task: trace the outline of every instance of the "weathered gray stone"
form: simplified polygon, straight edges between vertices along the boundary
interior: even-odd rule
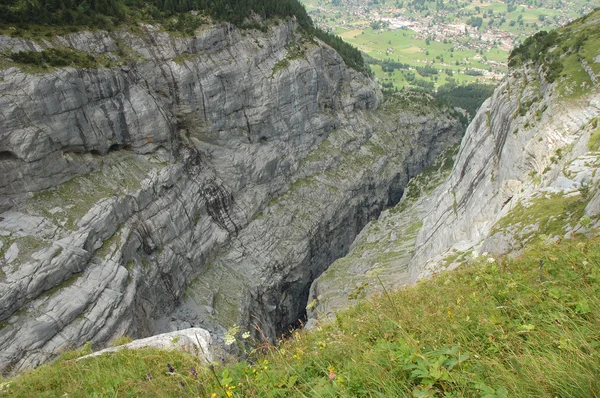
[[[410,267],[413,279],[425,277],[438,269],[446,254],[455,251],[481,250],[497,254],[503,254],[520,250],[525,243],[521,237],[538,231],[537,225],[515,227],[508,231],[494,231],[493,226],[519,204],[526,207],[542,195],[552,194],[566,197],[576,194],[584,187],[595,194],[598,190],[597,170],[599,166],[597,152],[590,152],[587,143],[594,129],[589,122],[600,115],[600,93],[597,86],[589,89],[588,93],[576,101],[562,100],[552,84],[545,83],[541,70],[526,66],[512,70],[495,91],[492,97],[483,104],[465,133],[453,172],[442,186],[443,192],[432,211],[425,218],[417,239],[417,248]],[[597,217],[595,199],[591,197],[586,209],[588,217]],[[519,112],[520,104],[526,103],[528,108]]]
[[[135,340],[129,343],[97,351],[91,354],[76,358],[79,360],[103,355],[125,349],[154,348],[168,350],[182,350],[198,357],[203,365],[207,365],[215,361],[216,357],[215,352],[216,348],[213,343],[209,332],[200,328],[189,328],[156,335],[147,338]]]
[[[241,31],[228,24],[203,27],[194,38],[172,37],[152,26],[142,26],[143,35],[123,31],[77,33],[40,43],[1,37],[0,49],[7,52],[63,45],[112,59],[116,67],[96,69],[63,68],[35,75],[14,67],[0,71],[0,196],[2,243],[1,259],[6,260],[6,248],[14,246],[11,264],[3,263],[0,278],[0,370],[6,374],[34,366],[88,341],[101,346],[124,334],[137,338],[178,327],[200,326],[218,335],[236,323],[248,328],[256,322],[271,339],[302,316],[311,283],[334,259],[346,253],[355,235],[386,206],[397,203],[407,180],[431,163],[446,145],[457,140],[462,130],[450,111],[431,105],[408,106],[394,100],[379,107],[381,95],[373,81],[346,67],[337,53],[323,43],[303,38],[293,20],[271,27],[267,32]],[[289,45],[302,46],[304,57],[289,60],[287,68],[274,68],[287,54]],[[118,54],[116,42],[123,47],[125,58]]]

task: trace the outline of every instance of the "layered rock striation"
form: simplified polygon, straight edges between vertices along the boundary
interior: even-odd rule
[[[66,349],[91,341],[99,347],[122,335],[142,337],[165,331],[200,326],[218,335],[235,323],[273,338],[302,318],[311,282],[335,259],[345,254],[355,235],[386,206],[397,203],[408,180],[431,162],[449,143],[457,142],[462,129],[451,113],[423,97],[416,107],[410,98],[396,98],[380,104],[382,97],[372,80],[346,67],[336,51],[300,32],[294,21],[279,21],[264,32],[238,29],[228,24],[203,27],[194,37],[174,37],[150,25],[109,32],[81,32],[50,40],[32,41],[1,36],[2,52],[38,51],[55,46],[94,56],[96,68],[30,69],[5,60],[0,75],[0,209],[0,366],[3,373],[14,372],[42,363]]]
[[[438,199],[425,218],[417,239],[415,254],[411,261],[411,271],[414,278],[422,277],[452,263],[447,258],[467,258],[475,252],[487,252],[495,255],[517,253],[532,239],[560,239],[597,228],[600,212],[597,205],[599,179],[595,170],[600,166],[597,140],[600,109],[600,91],[592,79],[583,93],[574,98],[561,94],[561,85],[545,82],[543,68],[526,65],[512,70],[510,74],[499,86],[492,97],[484,103],[466,132],[451,175],[436,193]]]
[[[395,208],[386,210],[378,220],[371,222],[355,240],[348,255],[336,261],[312,284],[309,303],[310,325],[352,304],[353,300],[415,282],[442,270],[453,268],[482,253],[493,263],[505,255],[515,256],[530,242],[550,243],[577,235],[597,234],[600,223],[600,91],[597,78],[600,73],[600,55],[596,46],[600,14],[596,11],[551,35],[540,34],[526,42],[525,47],[515,52],[514,65],[489,99],[485,101],[468,127],[452,164],[448,156],[439,159],[437,166],[427,170],[410,182],[406,194]],[[543,43],[546,37],[554,37],[553,42]]]

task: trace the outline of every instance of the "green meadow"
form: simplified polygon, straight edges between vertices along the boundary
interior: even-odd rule
[[[303,0],[302,2],[317,25],[331,31],[358,48],[370,57],[369,62],[374,75],[386,89],[399,89],[406,87],[436,88],[447,83],[459,84],[478,83],[494,84],[506,72],[506,62],[513,44],[519,44],[527,37],[540,30],[551,30],[583,15],[600,5],[599,1],[575,0],[561,2],[557,0],[527,1],[517,4],[494,1],[479,2],[469,1],[444,2],[440,1],[392,1],[364,2],[365,6],[348,5],[342,0]],[[380,22],[382,18],[399,17],[415,21],[425,21],[429,26],[420,33],[407,28],[393,30]],[[467,24],[469,35],[428,38],[429,29],[450,24]],[[408,65],[409,69],[384,70],[381,63],[386,60]],[[437,74],[423,76],[415,68],[429,65],[437,70]],[[497,40],[491,43],[485,35],[492,32]],[[501,46],[500,37],[507,45]]]

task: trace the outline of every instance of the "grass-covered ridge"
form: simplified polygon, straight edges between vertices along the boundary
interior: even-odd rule
[[[529,63],[542,67],[545,79],[549,82],[557,82],[559,90],[565,97],[576,97],[586,92],[595,84],[590,76],[600,73],[600,66],[596,60],[600,47],[600,9],[574,21],[565,27],[549,32],[541,31],[525,40],[523,44],[513,50],[509,57],[508,67],[516,67]]]
[[[126,351],[80,361],[60,360],[1,383],[0,396],[86,396],[99,395],[229,397],[337,396],[434,397],[438,396],[535,397],[591,397],[600,395],[600,259],[600,238],[583,239],[532,245],[517,259],[493,258],[483,254],[469,260],[456,270],[444,273],[398,292],[390,292],[338,314],[335,321],[311,331],[297,331],[277,348],[263,344],[250,344],[236,331],[239,346],[248,353],[248,360],[237,363],[201,367],[195,358],[183,353],[154,350]]]

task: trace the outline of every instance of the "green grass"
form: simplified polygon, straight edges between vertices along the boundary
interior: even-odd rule
[[[542,234],[548,236],[565,235],[565,226],[575,226],[578,221],[583,217],[585,207],[589,198],[586,198],[581,195],[567,196],[552,193],[532,200],[530,204],[525,206],[519,203],[503,218],[494,226],[494,231],[499,231],[505,229],[510,229],[516,232],[522,239],[526,239],[528,236]],[[521,236],[524,229],[532,225],[538,225],[537,231],[529,230],[527,236]]]
[[[102,64],[95,56],[82,52],[70,49],[51,48],[40,52],[30,51],[21,51],[16,53],[12,53],[7,55],[13,61],[18,64],[27,65],[44,68],[51,67],[66,67],[68,66],[84,68],[95,68]]]
[[[275,63],[272,69],[272,76],[276,75],[278,71],[282,70],[287,68],[292,60],[301,59],[306,59],[305,50],[306,52],[306,45],[304,41],[290,43],[286,46],[287,52],[286,57],[280,60]]]
[[[340,35],[344,39],[379,61],[388,59],[407,64],[413,67],[425,66],[426,62],[434,64],[436,68],[443,70],[447,69],[453,72],[452,78],[459,84],[474,82],[481,78],[466,75],[462,73],[466,67],[489,70],[489,66],[482,60],[472,59],[476,55],[475,51],[466,49],[460,50],[456,49],[457,43],[447,42],[447,43],[432,41],[428,44],[422,39],[415,39],[416,32],[406,29],[382,31],[376,31],[371,28],[348,30]],[[399,88],[412,85],[405,77],[406,71],[396,70],[392,73],[383,71],[379,65],[372,64],[371,67],[376,77],[383,83],[392,83],[394,87]],[[508,52],[494,48],[484,53],[486,59],[505,63]],[[443,72],[432,78],[424,78],[428,81],[434,81],[437,86],[445,84],[450,76]],[[390,48],[394,49],[390,55],[385,51]],[[455,65],[457,60],[460,65]]]
[[[188,354],[150,349],[124,351],[79,361],[62,359],[4,382],[0,388],[2,396],[138,396],[280,397],[289,396],[330,397],[356,396],[391,397],[414,396],[559,397],[591,397],[600,394],[600,265],[600,238],[582,238],[549,245],[533,244],[517,259],[483,257],[465,263],[455,271],[446,272],[409,288],[363,301],[353,308],[337,314],[336,320],[310,331],[297,331],[276,347],[242,339],[238,331],[238,344],[253,360],[217,365],[213,368],[201,367],[196,358]],[[174,368],[175,374],[168,373],[167,362]],[[192,374],[191,367],[198,373],[198,379]]]
[[[313,0],[302,0],[318,25],[332,30],[374,58],[381,60],[389,58],[413,66],[424,66],[418,60],[432,62],[440,69],[451,69],[458,84],[476,82],[477,78],[464,74],[465,66],[503,73],[506,69],[504,65],[497,66],[482,60],[472,59],[477,53],[476,48],[484,48],[482,56],[488,60],[503,63],[507,61],[508,52],[493,43],[487,43],[485,37],[478,38],[489,26],[488,11],[494,11],[494,26],[498,31],[511,33],[513,39],[520,41],[540,30],[552,30],[573,19],[580,17],[593,9],[593,4],[585,0],[570,0],[559,3],[555,1],[545,1],[536,3],[534,7],[529,8],[519,4],[514,11],[507,12],[507,4],[500,2],[464,2],[459,4],[431,2],[419,2],[418,7],[424,7],[422,11],[416,10],[414,2],[381,2],[369,5],[367,13],[357,13],[355,9],[342,2],[336,7],[333,3]],[[483,27],[478,31],[470,28],[470,37],[461,36],[447,37],[447,43],[431,41],[429,45],[422,39],[416,39],[417,32],[407,29],[391,29],[373,30],[369,25],[378,18],[373,12],[377,10],[380,16],[402,15],[419,20],[426,17],[431,18],[434,24],[457,24],[464,23],[473,16],[483,17]],[[414,86],[397,72],[389,74],[383,72],[371,63],[375,76],[382,82],[397,88]],[[447,82],[450,77],[442,72],[435,83],[437,87]],[[394,49],[392,54],[385,53],[388,48]],[[546,17],[545,21],[538,20],[542,14]],[[442,65],[439,57],[443,57],[446,65]],[[523,25],[519,26],[518,19],[523,19]],[[455,51],[451,55],[450,50],[453,46]],[[404,8],[398,9],[398,4],[402,4]],[[591,50],[589,56],[597,54]],[[502,24],[498,25],[501,19],[505,19]],[[509,26],[511,21],[515,22],[513,26]],[[479,77],[480,82],[486,78]]]
[[[588,143],[588,149],[591,151],[600,151],[600,127],[598,127],[598,117],[591,122],[593,128],[595,128],[595,129],[590,136]]]
[[[600,11],[595,11],[579,19],[564,27],[548,33],[541,32],[527,39],[523,44],[512,51],[509,60],[509,66],[517,66],[528,63],[532,63],[537,66],[542,66],[546,80],[550,82],[556,82],[558,91],[564,99],[575,99],[589,93],[594,86],[589,74],[585,69],[586,65],[595,73],[600,69],[596,64],[595,59],[598,53],[600,37]]]
[[[272,69],[272,76],[276,75],[278,71],[285,69],[289,66],[289,61],[287,58],[283,58],[275,63]]]

